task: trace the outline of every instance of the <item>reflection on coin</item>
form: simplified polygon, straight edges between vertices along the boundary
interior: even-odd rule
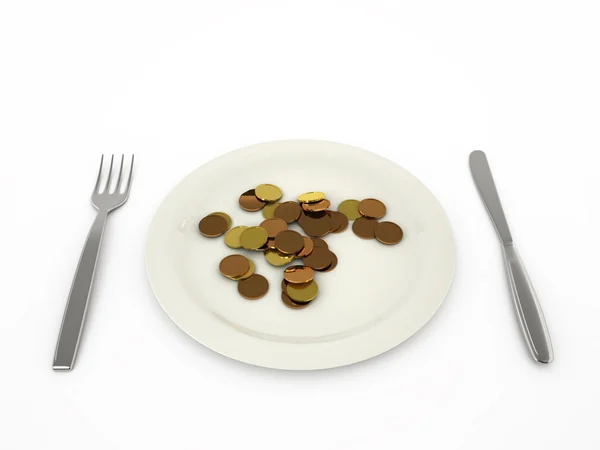
[[[238,291],[243,297],[247,299],[254,300],[258,299],[264,296],[268,291],[269,285],[267,279],[261,275],[257,274],[253,274],[247,279],[238,281]]]
[[[210,214],[202,219],[199,223],[199,230],[201,234],[207,237],[216,237],[222,235],[228,229],[227,222],[225,218],[219,215],[214,214]]]
[[[255,273],[255,265],[252,260],[248,259],[248,261],[250,265],[250,269],[243,275],[241,277],[233,278],[235,280],[243,280],[248,278]]]
[[[370,218],[362,217],[354,221],[352,228],[353,232],[359,237],[363,239],[373,239],[375,236],[375,230],[379,224],[377,220]]]
[[[238,226],[233,228],[228,231],[224,238],[225,242],[228,247],[236,249],[241,247],[240,237],[243,231],[244,231],[249,227],[245,226]]]
[[[307,212],[317,212],[326,210],[330,205],[330,201],[326,199],[313,203],[302,203],[302,209]]]
[[[245,274],[250,270],[250,262],[245,256],[237,254],[233,254],[223,258],[219,265],[219,269],[222,274],[228,278],[233,279],[241,277]]]
[[[281,298],[282,298],[282,302],[288,307],[292,309],[302,309],[307,307],[310,303],[310,300],[309,302],[301,303],[294,302],[286,293],[287,292],[282,291]]]
[[[294,254],[298,253],[303,249],[304,245],[304,238],[298,232],[291,230],[286,230],[278,233],[275,238],[275,245],[279,251],[285,254]]]
[[[288,283],[297,284],[307,283],[313,280],[314,276],[314,271],[311,267],[299,265],[295,265],[289,267],[284,270],[284,278]]]
[[[232,224],[232,220],[230,216],[227,214],[223,212],[215,212],[214,215],[218,215],[222,217],[226,220],[228,229],[230,228]]]
[[[239,199],[239,203],[242,208],[247,211],[252,211],[250,212],[258,211],[264,207],[265,203],[256,197],[254,188],[245,192],[241,195]]]
[[[380,201],[372,198],[368,198],[361,201],[358,206],[359,211],[362,216],[376,219],[380,219],[384,216],[386,212],[386,208],[384,204]]]
[[[281,204],[277,202],[274,203],[270,203],[264,206],[262,210],[262,214],[265,219],[269,219],[274,218],[274,212],[276,208]]]
[[[250,227],[242,232],[240,238],[240,242],[243,248],[252,250],[256,250],[263,246],[267,243],[268,239],[268,233],[264,228],[257,226],[254,227]]]
[[[318,292],[318,285],[314,280],[310,282],[302,284],[288,284],[287,287],[286,292],[290,299],[296,302],[300,303],[304,303],[309,302],[317,296]]]
[[[266,230],[269,238],[275,238],[280,232],[288,229],[287,223],[283,219],[275,218],[270,219],[266,219],[259,225]]]
[[[308,192],[298,196],[298,201],[302,203],[314,203],[319,202],[325,199],[325,194],[322,192],[318,192],[314,191],[316,192]]]
[[[332,261],[332,252],[325,248],[319,247],[315,247],[310,255],[303,258],[304,264],[311,267],[316,270],[321,270],[325,269],[331,265]]]
[[[271,265],[279,267],[290,263],[294,258],[294,254],[283,254],[277,250],[273,250],[269,249],[265,251],[265,258]]]
[[[359,202],[358,200],[350,199],[351,200],[346,200],[340,203],[338,207],[338,211],[342,213],[350,220],[355,220],[362,216],[361,215],[358,208]]]
[[[256,197],[265,202],[269,202],[270,203],[275,202],[282,197],[282,193],[281,189],[274,185],[270,184],[259,184],[255,189],[255,193]]]
[[[300,216],[302,209],[298,203],[292,201],[288,201],[280,204],[274,211],[274,217],[284,219],[288,224],[297,220]]]
[[[314,243],[313,238],[308,238],[310,237],[303,236],[304,243],[304,247],[303,248],[297,255],[299,257],[304,257],[310,254],[312,251],[314,247]]]
[[[385,244],[391,245],[399,243],[403,237],[403,231],[401,227],[396,224],[392,222],[381,222],[378,226],[375,231],[375,237],[381,242]]]

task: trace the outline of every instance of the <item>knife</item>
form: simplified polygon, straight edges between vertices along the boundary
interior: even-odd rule
[[[508,278],[514,305],[522,332],[533,358],[540,363],[550,363],[553,359],[553,350],[549,334],[540,304],[530,279],[514,244],[485,153],[478,150],[472,152],[469,159],[472,176],[501,241]]]

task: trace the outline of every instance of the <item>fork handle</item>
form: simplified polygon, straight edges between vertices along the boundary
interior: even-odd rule
[[[521,259],[513,243],[503,245],[503,252],[510,286],[514,304],[521,328],[523,334],[533,357],[539,362],[544,363],[550,363],[553,359],[553,351],[548,330],[546,324],[536,293]]]
[[[66,306],[57,343],[53,365],[54,371],[68,371],[73,368],[84,323],[100,249],[108,213],[107,211],[99,211],[92,225],[80,258]]]

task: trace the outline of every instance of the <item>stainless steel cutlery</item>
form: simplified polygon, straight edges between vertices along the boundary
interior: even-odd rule
[[[108,214],[123,205],[128,199],[131,186],[134,159],[132,155],[128,175],[124,179],[124,156],[121,157],[119,168],[113,172],[114,154],[110,159],[107,179],[103,181],[104,155],[101,160],[98,176],[91,198],[92,205],[96,208],[98,212],[87,238],[75,275],[67,303],[58,339],[53,365],[53,369],[57,371],[67,371],[73,368],[84,323],[99,254]],[[115,187],[111,190],[111,185],[115,174],[117,177]]]
[[[547,326],[535,291],[514,244],[485,153],[481,151],[473,151],[470,156],[470,167],[473,178],[501,241],[505,263],[514,304],[523,335],[535,360],[542,363],[550,363],[553,359],[553,350]]]

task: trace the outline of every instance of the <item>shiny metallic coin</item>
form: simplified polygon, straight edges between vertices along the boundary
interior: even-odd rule
[[[319,202],[325,199],[325,194],[322,192],[308,192],[298,196],[298,201],[302,203],[314,203]]]
[[[349,221],[346,215],[338,212],[336,213],[339,219],[341,219],[341,223],[337,229],[333,230],[333,233],[340,233],[346,230],[349,224]]]
[[[308,213],[304,213],[304,214],[300,222],[299,222],[305,232],[308,236],[315,237],[319,237],[324,236],[330,232],[331,226],[331,218],[326,212],[322,211],[323,212]]]
[[[306,303],[311,301],[317,296],[318,292],[318,285],[314,280],[310,282],[303,284],[288,284],[287,287],[286,292],[292,301],[300,303]]]
[[[250,227],[243,231],[240,236],[240,242],[242,247],[246,249],[252,250],[256,250],[262,247],[267,243],[268,239],[268,235],[267,230],[258,226]]]
[[[237,254],[233,254],[235,255],[230,255],[222,259],[219,265],[219,269],[222,274],[228,278],[233,279],[241,277],[245,275],[249,271],[251,266],[249,260],[245,256]]]
[[[283,279],[281,284],[281,288],[283,292],[286,292],[288,282],[284,279]]]
[[[262,210],[262,214],[265,219],[270,219],[275,217],[274,214],[275,209],[281,204],[277,202],[274,203],[270,203],[265,205]]]
[[[267,219],[261,222],[260,226],[267,230],[268,236],[270,238],[275,238],[279,232],[289,229],[287,223],[283,219],[277,218],[273,218],[271,219]]]
[[[247,299],[254,300],[258,299],[262,297],[268,292],[269,286],[267,279],[261,275],[257,274],[253,274],[247,279],[238,281],[238,291],[243,297]]]
[[[242,276],[241,277],[233,278],[235,280],[243,280],[248,278],[254,274],[255,272],[255,265],[253,261],[249,259],[248,260],[250,265],[250,269]]]
[[[312,240],[315,248],[318,247],[328,249],[328,245],[325,240],[322,239],[317,237],[313,237]]]
[[[282,193],[281,189],[274,185],[270,184],[259,184],[255,189],[255,193],[256,197],[265,202],[272,203],[278,200],[282,197]]]
[[[296,255],[299,257],[303,257],[307,256],[313,251],[314,245],[313,238],[303,236],[304,242],[304,246],[302,250]]]
[[[292,262],[295,256],[296,255],[290,254],[283,254],[277,250],[273,250],[269,249],[265,251],[265,258],[271,265],[279,267],[283,266]]]
[[[368,198],[361,201],[358,206],[358,210],[362,216],[370,218],[379,219],[383,217],[386,213],[386,206],[380,201],[372,198]]]
[[[288,254],[297,254],[303,249],[304,245],[304,239],[302,235],[295,231],[291,230],[286,230],[278,233],[275,238],[275,243],[276,247],[281,253]]]
[[[338,207],[338,211],[342,213],[350,220],[355,220],[362,216],[361,215],[358,208],[359,204],[359,200],[350,199],[348,200],[342,201]]]
[[[258,211],[264,207],[266,203],[256,197],[254,188],[245,192],[241,195],[239,199],[239,203],[242,209],[246,210],[251,212]]]
[[[331,221],[330,232],[339,233],[343,231],[347,228],[348,224],[348,220],[346,216],[342,213],[335,211],[327,211],[328,215],[331,217]]]
[[[321,270],[324,272],[329,272],[335,269],[338,263],[338,259],[335,253],[331,252],[332,261],[331,265],[326,268],[327,269]]]
[[[307,266],[298,265],[294,265],[289,267],[285,269],[283,274],[284,278],[288,283],[297,284],[308,283],[314,279],[314,271],[311,267]]]
[[[228,229],[230,228],[232,224],[232,220],[230,216],[227,214],[223,212],[214,212],[216,213],[212,213],[212,214],[221,216],[222,217],[227,221],[227,225]]]
[[[274,217],[284,219],[288,224],[297,220],[300,216],[302,209],[298,203],[292,201],[288,201],[280,204],[274,211]]]
[[[328,268],[332,263],[332,252],[325,248],[319,247],[315,247],[310,255],[303,258],[304,264],[316,270],[322,270]]]
[[[274,238],[269,238],[266,245],[267,245],[268,249],[276,249],[275,240]]]
[[[375,230],[375,236],[377,240],[385,244],[390,245],[397,244],[402,240],[403,236],[403,231],[401,227],[396,224],[392,222],[381,222]]]
[[[207,237],[216,237],[221,235],[226,232],[228,228],[227,222],[225,218],[219,215],[211,214],[201,219],[198,226],[201,234]]]
[[[379,224],[377,220],[370,218],[362,217],[354,221],[352,228],[353,232],[359,237],[363,239],[373,239],[375,236],[375,231]]]
[[[309,302],[301,303],[297,303],[292,300],[291,299],[286,293],[282,291],[281,298],[282,298],[282,302],[288,307],[292,309],[302,309],[307,307],[310,303],[310,300]]]
[[[326,199],[313,203],[302,203],[302,209],[307,212],[317,212],[326,210],[330,205],[330,201]]]
[[[245,226],[238,226],[233,228],[228,231],[224,238],[225,242],[228,247],[236,249],[241,247],[240,237],[243,231],[244,231],[249,227]]]

